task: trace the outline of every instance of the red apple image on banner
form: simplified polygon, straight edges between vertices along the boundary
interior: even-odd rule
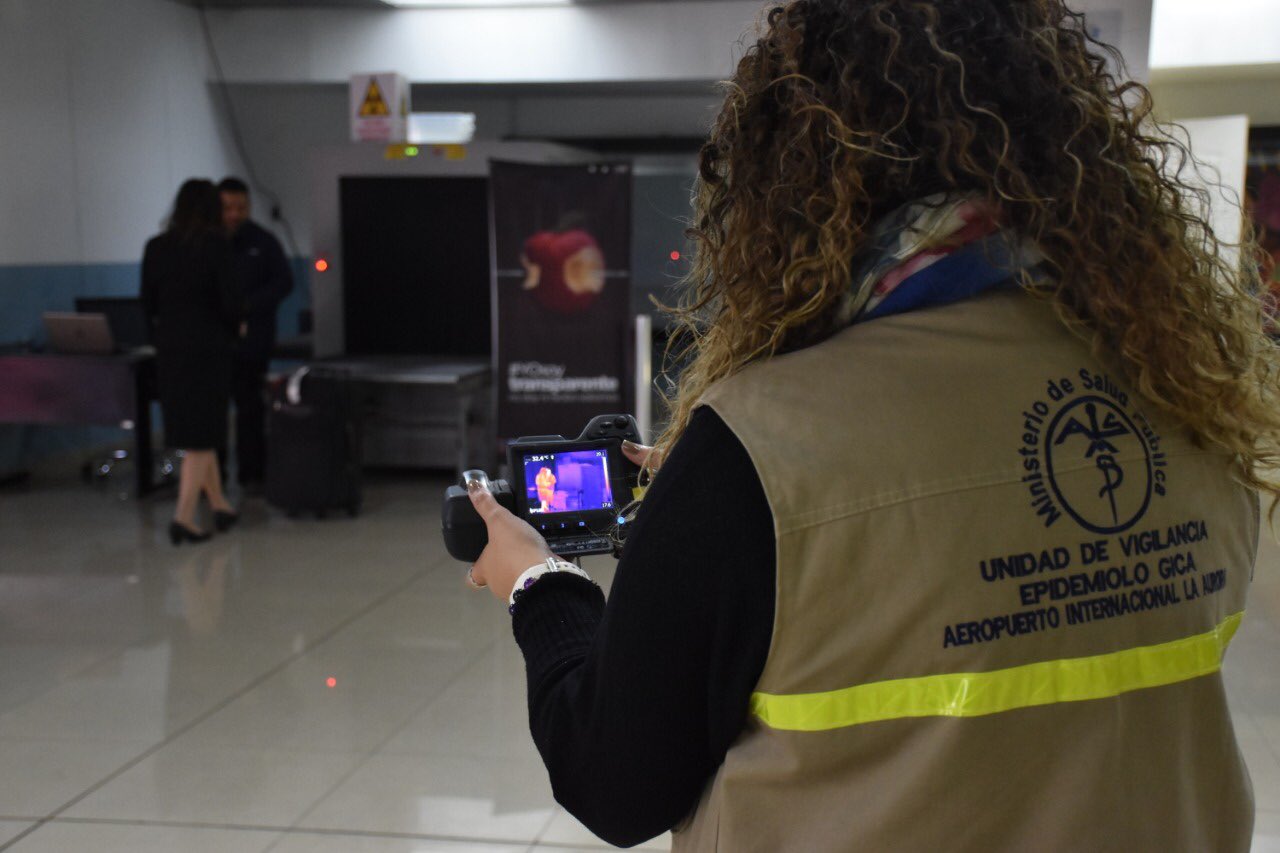
[[[526,272],[523,288],[530,291],[538,302],[548,309],[560,314],[573,314],[583,311],[595,301],[605,284],[605,260],[598,244],[593,236],[584,230],[574,229],[558,233],[547,231],[538,232],[525,241],[521,259]]]

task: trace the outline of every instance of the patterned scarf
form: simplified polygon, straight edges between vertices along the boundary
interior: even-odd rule
[[[1043,256],[1035,246],[1000,226],[997,213],[984,202],[973,198],[936,195],[901,206],[878,222],[868,246],[855,257],[850,289],[838,307],[836,328],[921,308],[947,304],[969,298],[987,290],[1017,286],[1019,273],[1026,271],[1039,278]]]

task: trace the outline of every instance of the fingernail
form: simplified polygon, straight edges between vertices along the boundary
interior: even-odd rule
[[[629,440],[624,440],[622,443],[623,448],[629,450],[638,450],[640,446],[637,444]]]
[[[467,488],[470,493],[477,493],[485,490],[484,484],[478,480],[472,480],[467,484]]]

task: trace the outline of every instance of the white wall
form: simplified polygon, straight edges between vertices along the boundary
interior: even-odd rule
[[[239,168],[217,113],[196,12],[167,0],[0,0],[0,264],[85,264],[139,260],[145,239],[156,232],[181,181],[191,176],[220,177]]]
[[[1100,30],[1097,34],[1100,39],[1118,48],[1124,58],[1130,77],[1140,81],[1147,81],[1150,71],[1149,55],[1151,40],[1152,12],[1152,0],[1074,0],[1068,4],[1071,8],[1085,13],[1087,19]]]
[[[1244,115],[1184,120],[1182,124],[1187,133],[1191,148],[1198,162],[1196,173],[1188,176],[1189,180],[1201,185],[1209,192],[1210,209],[1207,213],[1209,221],[1219,238],[1230,245],[1239,242],[1243,223],[1239,202],[1244,198],[1249,128],[1249,119]],[[1231,252],[1232,259],[1236,260],[1237,253]]]
[[[1152,39],[1152,68],[1196,67],[1280,63],[1280,2],[1276,0],[1155,0]]]
[[[1151,43],[1152,89],[1157,115],[1164,120],[1180,121],[1208,116],[1246,115],[1251,126],[1280,125],[1280,0],[1154,0]]]

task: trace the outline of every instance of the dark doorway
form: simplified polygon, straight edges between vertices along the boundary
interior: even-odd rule
[[[487,178],[367,178],[340,178],[340,197],[343,249],[346,352],[351,355],[419,355],[489,357],[491,353],[491,291]]]

